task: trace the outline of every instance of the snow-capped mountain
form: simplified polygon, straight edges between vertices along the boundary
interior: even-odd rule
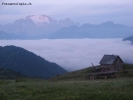
[[[24,19],[18,19],[11,24],[1,25],[0,26],[0,31],[3,31],[7,33],[12,33],[18,35],[24,35],[28,36],[26,35],[33,36],[31,35],[36,36],[42,34],[46,35],[49,34],[53,33],[60,29],[64,27],[68,27],[72,25],[76,25],[77,24],[73,21],[72,21],[68,18],[67,18],[64,20],[62,20],[58,21],[46,15],[29,15]]]
[[[32,19],[32,21],[36,24],[40,24],[47,23],[48,24],[53,23],[57,23],[57,21],[45,15],[39,15],[41,16],[35,15],[30,15],[25,18],[27,19]]]

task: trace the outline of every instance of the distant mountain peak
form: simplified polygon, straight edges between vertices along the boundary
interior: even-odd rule
[[[108,21],[104,23],[113,24],[115,23],[111,21],[110,21]]]
[[[106,21],[108,22],[105,22],[101,24],[98,24],[102,27],[107,27],[111,28],[112,27],[116,27],[114,26],[118,24],[115,24],[115,23],[111,21]]]
[[[67,27],[70,26],[76,25],[76,23],[69,18],[65,18],[67,19],[61,20],[60,19],[59,24]]]
[[[70,18],[66,18],[65,20],[67,21],[71,21]]]
[[[16,35],[21,35],[33,37],[33,36],[37,36],[43,34],[44,36],[44,37],[48,35],[49,34],[53,33],[64,27],[68,27],[74,25],[78,26],[80,25],[76,23],[69,18],[63,19],[65,20],[58,21],[46,15],[27,15],[29,16],[24,17],[26,18],[18,19],[11,24],[1,25],[0,26],[0,31],[3,31],[7,33],[12,33]]]
[[[62,23],[60,22],[65,22],[74,23],[70,18],[66,18],[65,20],[61,20],[58,22]]]
[[[25,18],[27,19],[32,19],[32,21],[36,24],[41,24],[45,23],[49,24],[57,21],[53,19],[48,16],[44,15],[30,15]]]
[[[114,25],[114,22],[110,21],[108,21],[101,24],[111,25]]]

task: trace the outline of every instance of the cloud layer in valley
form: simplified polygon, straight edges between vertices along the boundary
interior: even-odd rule
[[[91,63],[95,64],[93,65],[98,65],[99,63],[99,62],[104,54],[109,54],[120,55],[120,56],[124,62],[129,63],[133,63],[132,57],[133,51],[133,45],[128,41],[122,41],[122,39],[56,39],[52,40],[48,39],[43,39],[41,40],[0,40],[0,46],[13,45],[25,48],[26,49],[33,52],[38,55],[44,58],[49,61],[54,62],[60,65],[64,68],[70,71],[76,70],[84,68],[91,66]]]

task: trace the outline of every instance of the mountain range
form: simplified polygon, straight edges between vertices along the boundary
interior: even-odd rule
[[[73,26],[62,28],[56,32],[52,34],[50,38],[124,38],[129,36],[133,34],[133,28],[125,25],[117,24],[112,23],[114,22],[109,21],[98,25],[87,24],[89,23],[83,24],[83,25],[79,27],[75,26]]]
[[[19,19],[10,24],[0,25],[0,39],[41,39],[46,38],[53,39],[77,38],[124,38],[133,35],[133,26],[131,27],[125,25],[119,24],[115,24],[114,22],[108,21],[97,25],[86,23],[82,25],[81,25],[78,23],[76,23],[68,18],[58,21],[46,15],[39,15],[41,16],[35,15],[29,15],[24,19]]]
[[[3,25],[0,25],[0,31],[3,31],[7,33],[11,33],[16,35],[29,36],[36,36],[41,34],[45,34],[46,35],[54,32],[58,30],[63,27],[67,27],[72,25],[76,25],[78,24],[72,21],[68,18],[67,18],[64,20],[57,21],[57,20],[51,18],[51,17],[44,15],[28,15],[25,19],[21,18],[22,19],[18,19],[12,23]]]
[[[0,47],[0,68],[2,68],[6,70],[11,70],[17,72],[19,72],[24,75],[31,77],[38,77],[46,79],[50,78],[57,75],[66,73],[67,71],[60,66],[55,63],[51,62],[50,62],[39,56],[38,56],[35,54],[22,48],[14,46],[6,46],[4,47]]]

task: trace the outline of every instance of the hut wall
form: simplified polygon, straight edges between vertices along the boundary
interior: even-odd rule
[[[107,68],[108,64],[101,64],[100,72],[108,72],[109,70],[109,69],[108,66]]]
[[[110,70],[107,68],[101,68],[101,72],[108,72]]]
[[[111,65],[109,69],[111,71],[115,71],[116,69],[114,65]]]
[[[119,71],[122,70],[122,63],[120,59],[118,57],[114,63],[115,69],[115,70]]]

